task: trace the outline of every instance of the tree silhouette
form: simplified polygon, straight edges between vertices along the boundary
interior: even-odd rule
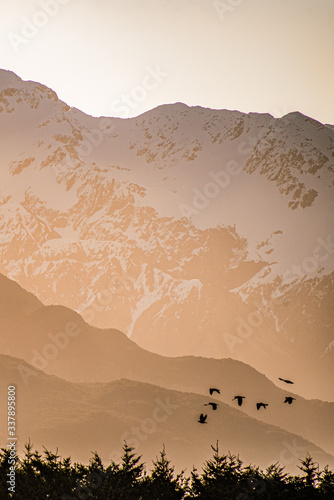
[[[334,498],[334,472],[330,470],[329,470],[328,466],[325,466],[323,471],[318,472],[317,476],[318,478],[318,485],[319,483],[318,489],[319,493],[324,497],[322,498]]]
[[[133,453],[134,448],[129,446],[124,441],[123,452],[120,465],[112,462],[111,469],[107,470],[107,482],[108,486],[105,498],[109,500],[137,500],[141,498],[141,494],[143,490],[143,480],[145,476],[145,466],[140,461],[141,457]]]
[[[299,469],[303,472],[304,472],[304,476],[301,478],[305,484],[306,487],[309,488],[314,487],[317,481],[317,473],[319,469],[319,465],[315,463],[308,453],[303,461],[301,461],[302,466],[298,466]]]
[[[151,500],[152,498],[171,500],[181,500],[184,496],[184,490],[187,486],[188,482],[184,477],[184,472],[182,472],[175,477],[174,476],[174,467],[170,465],[170,461],[166,458],[165,445],[160,453],[160,457],[153,461],[153,465],[154,467],[149,478],[148,476],[145,483],[145,495],[143,499]]]
[[[178,476],[167,457],[164,445],[160,454],[153,463],[153,467],[149,475],[146,471],[145,465],[125,441],[120,463],[111,462],[106,468],[96,451],[87,465],[76,463],[72,464],[70,458],[63,459],[57,454],[45,449],[42,455],[32,448],[29,440],[22,458],[16,457],[15,480],[16,484],[15,493],[8,492],[7,476],[9,469],[10,451],[4,447],[0,451],[0,499],[31,500],[181,500],[192,499],[203,500],[232,499],[236,500],[261,499],[279,500],[286,499],[306,500],[319,499],[334,499],[334,472],[327,466],[321,471],[308,453],[300,463],[301,475],[289,476],[278,463],[271,465],[264,471],[253,465],[244,466],[238,457],[229,453],[223,455],[219,454],[218,442],[213,447],[213,456],[203,464],[202,473],[193,468],[188,479],[182,471]]]
[[[200,490],[200,496],[197,498],[205,498],[209,499],[220,498],[229,498],[233,491],[237,491],[241,468],[242,463],[240,459],[231,454],[225,455],[220,455],[218,442],[217,440],[216,447],[211,446],[214,452],[213,457],[205,462],[201,479],[202,488],[196,488]]]

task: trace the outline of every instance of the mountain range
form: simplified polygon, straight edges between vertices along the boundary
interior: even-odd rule
[[[1,70],[0,75],[0,117],[2,176],[0,195],[0,271],[32,292],[46,304],[61,304],[77,311],[93,326],[120,329],[144,348],[168,356],[193,355],[220,358],[231,357],[249,364],[273,378],[283,364],[299,382],[303,396],[333,400],[333,386],[325,381],[333,377],[333,217],[333,128],[294,112],[278,120],[269,115],[187,107],[182,104],[164,105],[133,119],[93,118],[59,100],[55,92],[38,83],[23,81],[13,73]]]
[[[334,456],[334,441],[333,426],[334,404],[317,400],[306,400],[285,388],[283,382],[277,380],[277,385],[248,365],[232,359],[209,359],[201,357],[165,357],[143,350],[118,330],[101,330],[88,324],[76,313],[62,306],[45,306],[35,297],[21,288],[18,284],[0,274],[0,299],[1,363],[3,367],[2,384],[16,385],[20,404],[20,440],[31,438],[36,444],[63,448],[62,453],[72,455],[79,460],[87,460],[88,448],[79,438],[78,424],[74,414],[80,415],[91,448],[96,438],[95,448],[104,455],[111,446],[105,436],[110,436],[110,442],[118,444],[121,452],[121,436],[126,432],[132,417],[134,426],[145,420],[152,419],[155,399],[177,401],[178,416],[163,433],[152,432],[152,439],[139,440],[146,457],[154,458],[159,441],[168,444],[172,435],[174,462],[182,468],[182,458],[189,467],[192,456],[198,467],[205,456],[205,450],[210,454],[210,445],[219,439],[223,447],[240,454],[244,451],[245,460],[268,465],[271,460],[279,460],[291,470],[295,467],[302,452],[314,452],[319,459],[330,462]],[[196,427],[200,413],[209,414],[207,431],[198,442],[197,433],[202,431]],[[262,455],[264,442],[259,436],[264,432],[267,437],[268,453]],[[219,403],[218,412],[203,406],[210,401]],[[181,436],[193,437],[195,444],[191,445],[180,442]],[[246,396],[241,407],[232,399],[239,394]],[[259,412],[256,408],[256,402],[267,402],[269,407]],[[208,395],[211,386],[220,388],[220,394]],[[287,395],[296,399],[291,406],[283,403]],[[138,438],[131,433],[124,436],[132,439],[133,444],[138,445]],[[292,456],[293,443],[300,443]],[[103,409],[104,401],[110,406]],[[72,436],[73,426],[77,429]]]
[[[147,461],[154,459],[165,442],[168,455],[178,468],[198,466],[211,455],[211,447],[218,439],[221,447],[263,467],[278,461],[292,471],[307,451],[323,465],[334,463],[333,431],[334,395],[334,340],[333,336],[334,244],[334,127],[295,112],[278,119],[266,114],[189,107],[181,103],[161,106],[133,119],[91,117],[61,101],[54,91],[39,83],[24,81],[10,71],[0,70],[0,135],[1,139],[0,230],[0,366],[3,398],[6,384],[17,384],[20,401],[20,447],[30,437],[37,446],[58,447],[76,460],[86,461],[94,448],[107,460],[122,450],[122,436],[137,446]],[[209,387],[220,387],[220,394],[211,399]],[[206,425],[197,422],[201,412],[208,415]],[[233,399],[237,395],[246,396],[241,407]],[[267,409],[256,410],[257,402],[269,403]],[[220,404],[216,411],[205,405],[210,401]],[[287,395],[295,399],[291,405],[283,403]],[[159,418],[166,407],[168,419]],[[286,385],[279,377],[295,382]],[[1,426],[0,441],[6,440]],[[170,415],[166,401],[172,401]]]
[[[247,464],[254,461],[263,468],[279,461],[289,472],[297,472],[298,458],[304,458],[307,452],[322,466],[327,465],[334,466],[334,457],[304,438],[275,426],[261,422],[216,399],[218,410],[209,412],[207,425],[198,425],[198,412],[206,409],[207,397],[197,394],[164,389],[154,385],[123,379],[107,383],[71,383],[54,376],[47,375],[38,370],[27,385],[22,381],[21,371],[30,372],[33,368],[22,360],[0,354],[1,368],[1,395],[6,394],[6,380],[15,385],[19,401],[19,412],[18,451],[22,453],[24,445],[30,440],[36,449],[46,448],[52,451],[58,450],[63,457],[70,456],[72,460],[87,463],[93,451],[97,451],[105,463],[120,460],[124,441],[135,449],[149,465],[162,448],[162,442],[166,447],[169,458],[179,470],[186,468],[188,473],[194,465],[199,469],[205,460],[211,457],[212,451],[210,445],[219,442],[221,452],[236,454]],[[3,423],[6,419],[5,404],[1,404],[0,418]],[[6,435],[1,431],[0,440],[3,447],[6,442]],[[2,403],[6,403],[5,397],[1,396]]]

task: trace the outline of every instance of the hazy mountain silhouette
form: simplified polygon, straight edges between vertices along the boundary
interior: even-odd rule
[[[334,433],[333,426],[334,404],[315,400],[308,401],[275,385],[262,374],[246,364],[230,359],[219,360],[196,357],[169,358],[150,353],[139,347],[122,333],[116,330],[101,330],[89,325],[76,313],[62,306],[43,306],[32,294],[25,291],[14,281],[0,275],[0,352],[24,359],[29,363],[43,369],[46,373],[77,382],[108,382],[123,378],[157,385],[172,390],[201,394],[205,397],[196,409],[194,419],[198,417],[203,403],[208,403],[209,388],[217,386],[222,390],[220,395],[214,394],[215,401],[223,402],[231,407],[263,422],[277,426],[310,440],[328,452],[334,454]],[[21,369],[20,374],[21,379],[28,387],[34,379],[34,373]],[[255,403],[262,400],[271,404],[266,411],[257,412]],[[246,396],[240,409],[235,405],[234,396],[241,393]],[[292,406],[282,403],[287,396],[297,397]],[[63,335],[66,330],[77,335]],[[45,353],[53,358],[47,359]],[[220,407],[213,413],[219,413]]]
[[[34,445],[41,449],[43,445],[55,452],[56,447],[62,456],[71,455],[72,459],[87,462],[95,449],[105,462],[121,456],[122,439],[126,439],[129,445],[134,445],[147,462],[155,458],[156,452],[164,442],[170,458],[178,468],[200,466],[204,460],[210,457],[211,445],[215,440],[219,439],[221,449],[238,453],[243,460],[256,463],[264,467],[279,460],[290,471],[297,471],[298,457],[303,458],[307,451],[322,465],[334,464],[334,458],[309,441],[274,426],[263,423],[223,403],[219,403],[219,411],[211,412],[204,427],[198,424],[198,410],[206,400],[206,396],[164,389],[157,386],[123,379],[104,384],[74,384],[44,373],[38,370],[26,386],[21,378],[20,371],[28,372],[34,369],[22,360],[0,354],[0,420],[5,419],[7,381],[17,386],[20,421],[18,449],[22,449],[25,441],[30,437]],[[5,446],[7,436],[1,428],[0,445]]]

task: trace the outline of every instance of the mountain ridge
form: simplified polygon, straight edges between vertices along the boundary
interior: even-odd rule
[[[32,308],[22,307],[13,315],[7,303],[15,303],[15,291],[19,297],[26,297],[30,304],[31,299],[30,294],[7,278],[0,277],[0,353],[22,359],[26,361],[17,366],[15,376],[20,383],[24,393],[41,371],[48,375],[60,377],[65,382],[80,384],[104,384],[126,378],[142,384],[152,384],[166,390],[191,393],[208,398],[210,386],[217,385],[221,390],[221,395],[216,399],[235,410],[268,425],[273,425],[293,434],[302,435],[328,452],[334,454],[334,437],[332,424],[334,409],[334,404],[317,400],[306,400],[297,394],[300,383],[300,376],[295,380],[295,385],[287,390],[282,382],[278,381],[278,374],[275,384],[264,375],[242,362],[231,359],[218,360],[192,357],[168,358],[145,351],[117,330],[100,330],[87,324],[78,314],[62,306],[41,306]],[[264,400],[270,404],[265,412],[257,412],[255,403]],[[240,409],[233,400],[236,394],[242,394],[247,397]],[[295,396],[296,400],[291,407],[284,404],[285,396]],[[287,366],[284,366],[285,376],[291,376]]]
[[[333,390],[326,381],[332,377],[331,353],[333,314],[330,307],[334,278],[331,209],[333,202],[332,185],[333,130],[295,112],[279,120],[266,115],[168,105],[132,119],[92,118],[60,101],[47,88],[21,82],[17,93],[2,94],[3,103],[13,112],[0,114],[0,127],[7,140],[1,152],[4,176],[0,196],[0,226],[2,237],[0,248],[0,271],[32,291],[46,304],[62,304],[82,314],[89,323],[99,327],[114,327],[124,332],[144,348],[165,355],[203,355],[209,357],[233,357],[262,370],[273,379],[282,364],[296,360],[296,374],[301,365],[309,382],[308,365],[312,366],[315,380],[304,384],[304,392],[316,394],[318,386],[323,398],[333,399]]]
[[[35,447],[44,446],[49,450],[57,447],[59,453],[87,463],[92,446],[105,462],[120,458],[124,438],[130,446],[135,446],[137,453],[143,454],[145,460],[154,459],[158,449],[165,443],[169,456],[178,469],[200,465],[209,457],[211,441],[218,438],[232,453],[240,453],[242,459],[248,461],[259,460],[259,464],[264,467],[279,460],[290,470],[295,471],[300,455],[309,451],[314,459],[324,465],[334,463],[334,458],[309,441],[274,426],[262,423],[217,400],[219,411],[210,413],[206,430],[199,428],[197,420],[199,413],[203,410],[207,397],[163,389],[151,384],[145,384],[124,379],[105,384],[76,384],[39,372],[27,385],[23,385],[19,375],[19,367],[31,372],[32,367],[17,358],[0,355],[1,385],[15,384],[20,400],[20,412],[26,416],[20,419],[19,444],[20,452],[30,437]],[[3,421],[5,405],[1,405],[0,417]],[[1,441],[6,437],[1,433]]]

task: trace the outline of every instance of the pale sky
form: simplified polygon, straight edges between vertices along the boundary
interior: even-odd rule
[[[0,68],[11,70],[25,80],[39,81],[52,89],[68,104],[94,116],[136,116],[161,104],[177,102],[219,109],[234,109],[245,112],[267,112],[275,116],[281,116],[291,111],[299,111],[324,123],[334,124],[334,28],[334,0],[10,0],[0,0],[1,11],[0,30]]]

